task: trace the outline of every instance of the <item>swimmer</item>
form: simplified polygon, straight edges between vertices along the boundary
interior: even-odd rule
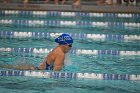
[[[62,68],[64,64],[65,54],[70,50],[72,46],[73,40],[71,36],[67,34],[64,34],[60,35],[57,39],[56,37],[55,42],[59,44],[59,45],[50,52],[47,57],[46,56],[43,62],[42,62],[38,68],[38,69],[43,70],[49,70],[60,71]]]
[[[47,56],[48,57],[45,57],[43,62],[41,62],[41,63],[38,67],[27,65],[23,66],[25,65],[17,66],[12,66],[6,65],[5,68],[13,68],[21,70],[50,70],[59,71],[63,68],[64,64],[64,60],[65,60],[66,53],[68,53],[72,46],[73,42],[73,40],[71,36],[67,34],[63,34],[61,35],[55,39],[55,42],[58,43],[58,46],[51,51]]]

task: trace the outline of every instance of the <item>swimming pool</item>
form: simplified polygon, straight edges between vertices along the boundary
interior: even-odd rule
[[[65,66],[61,72],[31,71],[21,71],[5,69],[1,68],[0,75],[0,84],[1,92],[7,92],[11,93],[18,92],[24,93],[25,92],[37,93],[36,92],[42,93],[47,92],[51,93],[55,93],[58,91],[61,93],[65,92],[72,93],[111,93],[139,93],[140,82],[137,80],[140,80],[140,49],[140,18],[139,20],[140,14],[120,13],[103,13],[81,12],[70,12],[48,11],[35,11],[13,10],[1,10],[0,29],[0,64],[15,64],[27,62],[29,64],[33,64],[37,65],[41,62],[43,58],[50,50],[56,46],[53,39],[62,33],[69,33],[74,39],[73,49],[69,52],[71,63]]]

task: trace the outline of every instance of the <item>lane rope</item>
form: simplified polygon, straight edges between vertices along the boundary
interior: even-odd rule
[[[140,75],[136,75],[120,74],[104,74],[88,73],[79,73],[63,72],[55,72],[39,71],[28,71],[12,70],[0,70],[0,76],[14,76],[18,77],[16,76],[24,77],[22,76],[31,77],[46,78],[57,78],[72,79],[92,79],[107,80],[140,80]]]
[[[1,9],[0,14],[4,16],[6,15],[15,16],[25,16],[40,17],[54,16],[69,17],[95,17],[99,18],[110,17],[108,18],[112,17],[115,18],[113,17],[118,18],[139,18],[140,16],[140,14],[128,13],[106,13],[90,12],[69,12],[53,11],[29,11],[25,10],[27,11],[21,10],[2,10]]]
[[[109,55],[120,56],[124,56],[129,55],[127,56],[138,55],[139,56],[140,55],[140,51],[126,51],[112,50],[93,50],[79,49],[71,49],[70,53],[72,54],[79,55]],[[43,54],[50,53],[48,52],[52,51],[52,49],[44,48],[0,48],[0,52],[12,52],[14,54],[15,53],[19,53],[19,55],[24,55],[22,56],[27,55],[25,54],[26,52],[28,56],[29,54],[30,56],[32,52],[34,54],[37,56]]]
[[[67,33],[69,34],[75,39],[87,39],[98,40],[103,41],[108,40],[123,41],[130,41],[135,40],[139,41],[140,39],[140,35],[124,35],[108,34],[91,34],[75,33]],[[4,31],[0,30],[0,38],[12,38],[19,39],[17,38],[22,39],[24,38],[25,39],[31,38],[32,39],[36,39],[51,38],[55,38],[62,34],[63,33],[56,33],[40,32],[24,32],[8,31]]]

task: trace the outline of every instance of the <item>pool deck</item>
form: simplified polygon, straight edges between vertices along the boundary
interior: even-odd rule
[[[46,4],[25,4],[27,5],[20,3],[10,3],[4,4],[6,3],[0,3],[0,10],[6,10],[4,9],[9,10],[38,10],[38,11],[40,10],[45,11],[43,10],[48,11],[79,11],[83,12],[81,11],[90,12],[106,12],[111,13],[109,12],[113,13],[111,12],[116,13],[140,13],[140,6],[128,6],[112,5],[99,5],[101,6],[95,5],[81,5],[81,7],[79,8],[73,8],[72,5],[62,5]]]

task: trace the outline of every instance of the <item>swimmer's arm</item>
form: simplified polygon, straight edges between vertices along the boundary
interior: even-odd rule
[[[47,63],[46,57],[43,62],[39,65],[39,69],[42,70],[44,70],[46,67],[46,61]]]
[[[5,65],[0,65],[0,68],[6,68],[10,69],[13,68],[13,65],[7,64],[3,64]]]
[[[65,56],[66,55],[58,55],[55,60],[54,65],[54,66],[53,70],[58,71],[60,71],[62,68],[64,62]]]
[[[2,68],[14,69],[23,70],[34,70],[36,69],[32,66],[16,66],[8,64],[4,64],[6,65],[0,65],[1,69]]]

